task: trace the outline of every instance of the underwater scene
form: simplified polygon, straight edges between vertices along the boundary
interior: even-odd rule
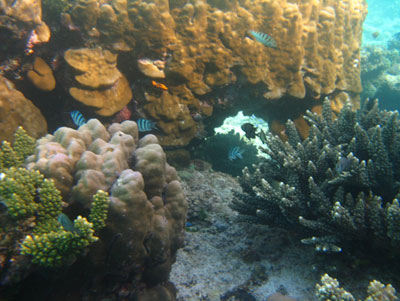
[[[399,300],[400,277],[400,0],[5,0],[0,2],[0,301],[27,300],[228,301]]]

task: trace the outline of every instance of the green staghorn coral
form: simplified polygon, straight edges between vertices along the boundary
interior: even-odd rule
[[[89,216],[89,220],[93,225],[94,231],[98,231],[106,226],[105,222],[107,218],[107,214],[109,205],[109,200],[108,193],[101,190],[100,190],[94,195],[93,200],[91,207],[91,211]]]
[[[14,167],[18,167],[22,165],[26,157],[34,153],[36,144],[36,140],[27,134],[27,133],[22,127],[18,127],[18,128],[14,134],[14,139],[13,146],[7,141],[3,141],[0,150],[0,172],[2,168]]]
[[[74,221],[73,227],[74,231],[66,231],[58,220],[58,218],[62,212],[62,199],[60,193],[56,188],[52,180],[45,179],[39,172],[13,167],[8,169],[4,170],[3,177],[0,183],[0,196],[2,203],[6,206],[8,215],[13,219],[18,220],[24,220],[31,219],[34,223],[31,234],[26,236],[21,245],[21,255],[31,255],[33,263],[48,267],[56,267],[70,262],[89,245],[98,239],[94,234],[95,230],[99,230],[105,226],[105,219],[107,218],[108,206],[108,194],[103,191],[98,191],[94,197],[94,202],[89,217],[90,223],[83,217],[78,216]]]
[[[20,127],[14,135],[14,146],[7,142],[3,142],[0,152],[1,171],[0,188],[0,200],[7,210],[7,215],[13,222],[16,227],[29,220],[30,230],[21,243],[20,254],[32,256],[32,263],[48,267],[57,267],[69,263],[89,245],[99,239],[93,233],[104,227],[107,216],[109,199],[107,193],[100,190],[94,195],[94,199],[89,217],[90,223],[85,217],[78,216],[72,225],[73,231],[66,230],[58,218],[62,215],[69,220],[62,212],[62,197],[53,180],[44,178],[40,172],[20,167],[27,156],[33,153],[36,141],[27,135],[25,131]],[[13,232],[9,223],[2,231]]]
[[[246,168],[240,180],[244,193],[238,193],[238,197],[233,206],[240,214],[242,219],[256,223],[270,224],[300,232],[308,238],[302,239],[303,243],[313,245],[317,251],[341,252],[344,247],[347,251],[372,248],[376,250],[397,252],[400,241],[400,209],[399,205],[400,173],[400,123],[397,112],[379,111],[377,101],[367,101],[359,111],[354,112],[348,104],[335,119],[329,101],[325,100],[323,107],[322,116],[308,112],[306,119],[311,126],[308,138],[302,141],[293,123],[288,120],[287,127],[288,142],[283,142],[277,137],[270,135],[267,143],[268,149],[263,150],[271,157],[259,164],[252,175]]]
[[[78,216],[74,221],[74,227],[76,231],[72,232],[61,229],[60,225],[51,231],[41,234],[27,235],[21,245],[21,254],[32,256],[32,262],[39,265],[47,267],[58,267],[73,261],[75,257],[81,253],[85,248],[99,239],[94,234],[93,224],[87,221],[85,217]]]
[[[69,228],[64,223],[65,219],[70,222],[68,218],[61,213],[61,208],[57,210],[58,205],[61,205],[61,200],[60,193],[55,189],[48,187],[43,187],[39,190],[45,190],[45,198],[41,200],[46,205],[41,205],[37,214],[38,218],[38,225],[34,230],[32,235],[27,235],[21,245],[21,254],[26,255],[30,255],[33,257],[32,262],[46,267],[58,267],[72,262],[77,255],[81,254],[86,247],[98,240],[98,237],[94,236],[94,232],[102,229],[105,225],[105,221],[107,217],[109,198],[106,192],[99,190],[94,196],[91,211],[89,217],[89,222],[86,218],[79,216],[74,220],[73,225]],[[52,205],[52,200],[56,200],[56,205]],[[55,197],[51,199],[46,198],[52,195]],[[62,214],[63,218],[59,219]]]

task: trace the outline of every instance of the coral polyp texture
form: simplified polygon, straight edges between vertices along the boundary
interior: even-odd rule
[[[81,235],[87,238],[80,246],[84,247],[96,239],[90,236],[91,231],[105,227],[100,236],[101,243],[96,246],[100,251],[92,255],[91,259],[101,265],[101,269],[106,269],[105,273],[116,275],[116,279],[125,279],[139,285],[155,286],[166,282],[177,251],[182,245],[186,218],[187,204],[175,170],[167,163],[165,154],[156,136],[148,134],[139,140],[137,123],[130,121],[125,121],[120,124],[115,123],[106,128],[96,119],[91,119],[77,130],[65,127],[60,128],[52,135],[48,135],[38,140],[35,153],[27,158],[26,165],[29,170],[38,170],[60,190],[67,207],[78,212],[90,212],[87,216],[92,228],[86,228],[87,220],[75,221],[73,227],[77,230],[62,234],[67,237]],[[34,243],[44,245],[48,249],[61,238],[45,236],[35,242],[32,235],[24,246],[34,253]],[[104,192],[100,192],[93,196],[99,190],[110,192],[110,203],[104,202]],[[103,254],[106,258],[96,258],[96,254]],[[152,294],[150,289],[139,294]],[[173,294],[167,289],[164,294]],[[104,213],[108,207],[108,216]]]
[[[278,137],[270,135],[268,141],[268,148],[263,150],[271,157],[258,165],[256,171],[251,175],[246,168],[241,179],[241,185],[245,193],[239,195],[233,207],[241,213],[241,217],[256,223],[272,224],[300,232],[305,236],[303,243],[313,245],[317,251],[336,252],[366,249],[397,252],[400,241],[400,209],[399,205],[400,169],[400,125],[397,112],[379,111],[377,101],[367,101],[361,110],[354,112],[349,104],[343,108],[337,118],[333,118],[333,114],[328,99],[323,104],[322,116],[309,112],[306,118],[311,125],[309,137],[302,141],[291,120],[287,124],[288,142],[282,142]]]
[[[129,2],[125,0],[106,3],[92,1],[74,1],[63,15],[65,25],[79,30],[89,41],[110,47],[117,51],[131,51],[132,61],[139,62],[139,69],[151,78],[162,78],[168,87],[168,91],[147,92],[145,96],[148,105],[145,111],[158,122],[165,136],[160,138],[163,145],[184,145],[196,135],[196,123],[192,121],[189,113],[209,111],[198,99],[215,88],[235,83],[240,76],[242,82],[258,84],[265,99],[277,99],[286,97],[318,99],[323,95],[331,95],[342,107],[344,98],[349,98],[356,103],[361,92],[359,54],[363,21],[367,13],[365,1],[359,0],[352,1],[348,0],[312,1],[305,0],[291,1],[282,0],[254,1],[180,1],[176,3],[164,0]],[[251,32],[255,32],[264,37],[270,37],[276,47],[269,47],[252,37]],[[166,102],[175,105],[168,110],[158,110],[157,106]],[[183,132],[173,132],[171,128],[178,128],[183,123]]]

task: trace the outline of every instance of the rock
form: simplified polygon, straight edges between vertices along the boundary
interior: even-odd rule
[[[6,140],[11,141],[14,133],[18,126],[22,126],[30,136],[37,138],[46,134],[47,130],[47,124],[45,119],[37,107],[29,100],[19,91],[15,89],[14,84],[0,75],[0,129],[1,127],[0,136],[0,140]]]

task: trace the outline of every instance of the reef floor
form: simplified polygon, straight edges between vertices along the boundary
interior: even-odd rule
[[[300,239],[285,231],[236,221],[237,213],[228,207],[234,197],[233,190],[241,190],[237,179],[225,174],[213,171],[207,163],[197,161],[188,169],[178,171],[189,203],[188,221],[191,225],[187,229],[184,247],[178,251],[177,259],[172,268],[170,279],[176,286],[178,290],[178,300],[264,300],[275,292],[292,297],[296,300],[314,300],[315,283],[319,281],[319,274],[313,270],[313,257],[310,249],[299,243]]]
[[[186,229],[185,246],[178,251],[176,262],[172,267],[170,279],[178,289],[177,301],[202,300],[282,301],[295,300],[315,300],[315,286],[320,280],[321,275],[328,273],[331,277],[338,278],[341,287],[351,292],[356,299],[365,297],[369,282],[376,279],[385,284],[390,283],[399,290],[399,278],[387,264],[372,264],[355,257],[344,259],[343,255],[337,254],[330,257],[316,253],[313,248],[299,243],[302,237],[284,230],[261,225],[256,225],[238,221],[236,212],[230,209],[229,205],[234,197],[233,191],[241,189],[237,179],[225,174],[213,171],[208,163],[201,161],[193,161],[190,168],[178,171],[189,204],[188,217],[189,224]]]

